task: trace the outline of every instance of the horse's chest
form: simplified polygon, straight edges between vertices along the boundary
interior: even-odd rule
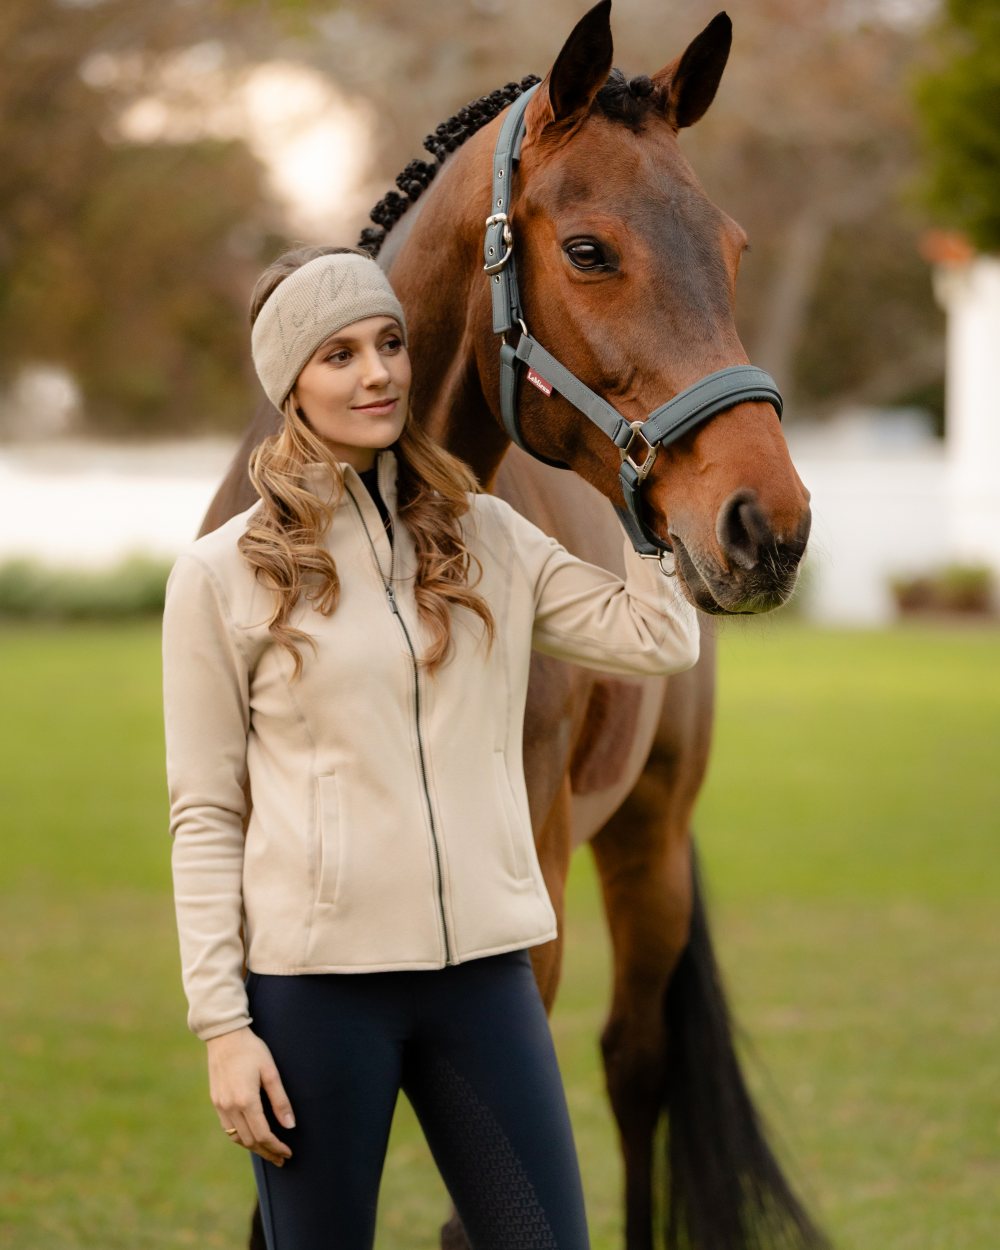
[[[653,678],[634,679],[601,675],[595,680],[575,745],[570,768],[573,838],[575,846],[588,840],[602,827],[634,787],[648,759],[662,709],[665,679]]]
[[[663,705],[664,679],[631,678],[593,673],[536,655],[533,659],[525,726],[525,768],[534,821],[537,829],[568,773],[573,799],[573,842],[585,842],[603,825],[636,784],[649,755]]]

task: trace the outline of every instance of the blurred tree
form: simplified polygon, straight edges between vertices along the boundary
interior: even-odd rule
[[[1000,9],[995,0],[947,0],[937,34],[938,60],[917,81],[916,98],[923,127],[928,164],[925,191],[929,207],[941,223],[962,230],[979,251],[1000,253]]]
[[[139,144],[125,141],[117,120],[164,56],[228,30],[233,16],[217,6],[146,0],[105,0],[86,4],[39,0],[5,0],[0,20],[4,65],[0,83],[0,321],[0,377],[7,382],[24,362],[59,364],[71,372],[83,392],[86,423],[93,430],[118,433],[241,427],[249,409],[245,297],[262,254],[274,250],[270,232],[280,229],[280,219],[264,190],[259,166],[240,141],[204,141]]]
[[[163,70],[180,49],[221,48],[231,82],[239,69],[278,56],[318,69],[343,94],[367,100],[377,120],[370,156],[380,174],[370,187],[373,204],[435,126],[469,99],[531,71],[545,74],[587,0],[438,0],[426,6],[402,0],[77,0],[6,0],[0,14],[0,136],[6,156],[0,175],[0,375],[28,357],[66,363],[81,380],[92,421],[101,428],[199,428],[241,424],[252,393],[242,309],[254,270],[287,229],[262,187],[261,172],[241,143],[205,139],[143,144],[124,142],[118,120],[133,101],[152,96],[169,112],[172,93],[162,91]],[[877,0],[758,0],[736,11],[734,53],[713,109],[681,140],[710,195],[748,229],[754,246],[740,279],[740,323],[749,353],[781,379],[792,415],[852,402],[887,403],[935,386],[942,374],[942,323],[916,243],[921,224],[901,194],[916,170],[915,127],[906,82],[924,37],[920,27],[892,16],[902,10]],[[615,61],[630,73],[650,73],[675,57],[720,7],[720,0],[614,0]]]
[[[711,194],[748,229],[753,249],[742,268],[739,292],[740,324],[750,356],[780,378],[791,420],[802,410],[819,417],[845,404],[889,404],[905,401],[919,389],[938,386],[943,372],[943,319],[917,246],[922,222],[905,201],[916,164],[915,126],[905,84],[924,37],[920,24],[896,21],[889,6],[840,0],[758,0],[735,14],[734,51],[716,104],[690,138],[692,158]]]

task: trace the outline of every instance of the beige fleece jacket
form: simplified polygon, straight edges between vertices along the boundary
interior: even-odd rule
[[[433,968],[551,940],[557,921],[536,858],[522,764],[522,731],[531,649],[602,670],[656,675],[686,669],[698,659],[697,615],[656,562],[637,557],[626,540],[627,581],[580,560],[502,501],[489,495],[473,495],[462,523],[465,541],[484,569],[480,588],[496,620],[496,640],[489,650],[478,616],[455,608],[452,657],[433,675],[413,664],[427,644],[413,595],[415,547],[396,510],[395,456],[386,450],[378,458],[378,486],[394,519],[391,546],[375,505],[355,470],[344,465],[346,492],[324,537],[342,581],[340,604],[328,618],[302,598],[289,619],[317,639],[316,654],[305,644],[302,680],[291,682],[292,658],[269,638],[272,593],[258,583],[236,547],[256,505],[184,549],[170,573],[163,622],[164,711],[175,902],[190,1028],[204,1040],[250,1023],[242,971],[287,974]],[[307,465],[305,484],[326,499],[333,489],[327,468]],[[248,778],[253,808],[244,837],[244,782]]]

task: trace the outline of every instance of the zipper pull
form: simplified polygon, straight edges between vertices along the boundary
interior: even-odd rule
[[[393,588],[388,582],[385,587],[386,593],[390,606],[392,612],[398,616],[399,614],[398,608]]]

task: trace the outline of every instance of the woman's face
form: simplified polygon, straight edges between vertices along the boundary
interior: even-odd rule
[[[396,319],[386,316],[373,316],[353,323],[336,332],[320,345],[300,372],[291,395],[316,434],[326,442],[337,459],[350,464],[359,472],[372,468],[377,451],[394,443],[402,431],[408,408],[411,371],[409,357]]]

